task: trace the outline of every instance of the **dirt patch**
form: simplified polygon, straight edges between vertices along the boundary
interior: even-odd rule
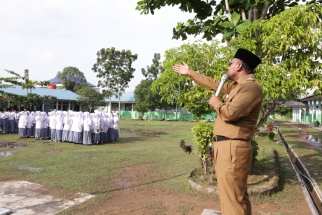
[[[77,155],[73,157],[76,159],[83,159],[88,160],[93,158],[93,155],[88,154],[84,154],[82,155]]]
[[[51,150],[48,152],[53,153],[58,153],[63,152],[63,150],[55,149],[56,150]]]
[[[120,132],[122,133],[122,136],[127,137],[135,137],[138,135],[130,130],[132,129],[124,128],[120,128]]]
[[[117,178],[112,180],[112,184],[113,183],[115,188],[118,189],[123,188],[127,188],[139,185],[140,184],[145,182],[143,181],[147,181],[147,176],[149,168],[153,165],[151,164],[144,164],[142,165],[133,167],[133,166],[126,167],[119,169],[118,169],[114,172],[121,174],[121,177]]]
[[[112,181],[114,188],[112,188],[107,191],[111,196],[110,198],[102,202],[94,208],[83,209],[75,213],[78,215],[95,212],[95,214],[123,215],[127,214],[136,215],[171,215],[175,214],[182,215],[192,215],[201,214],[205,208],[206,209],[220,210],[220,206],[218,196],[212,193],[208,194],[198,195],[180,194],[166,190],[160,189],[157,185],[158,181],[151,182],[148,177],[149,171],[154,165],[148,163],[138,166],[130,166],[115,170],[120,176]],[[295,215],[310,214],[306,201],[302,203],[294,203],[293,208],[287,208],[281,205],[265,204],[252,204],[254,215],[265,214],[290,214]],[[250,179],[254,183],[264,179],[255,177]],[[189,186],[188,183],[181,186]],[[262,176],[266,180],[267,176]]]
[[[156,137],[162,135],[167,135],[167,133],[165,132],[159,131],[149,130],[137,129],[139,130],[135,130],[135,133],[139,134],[137,135],[152,137]]]
[[[23,143],[9,142],[0,142],[0,147],[11,148],[19,148],[27,146],[28,145]]]

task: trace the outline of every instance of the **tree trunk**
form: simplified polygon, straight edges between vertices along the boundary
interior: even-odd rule
[[[109,101],[110,109],[110,113],[112,113],[112,106],[111,103],[112,105],[111,101],[111,97],[110,95]]]
[[[229,6],[229,0],[225,0],[225,10],[227,14],[227,19],[228,17],[229,22],[231,22],[231,14]]]
[[[248,19],[251,23],[253,20],[253,7],[252,5],[248,12]]]
[[[259,11],[256,5],[253,10],[253,16],[254,14],[253,18],[254,22],[256,20],[258,20],[259,16],[258,15]]]
[[[118,112],[119,118],[120,119],[121,119],[121,115],[120,111],[121,111],[120,98],[120,93],[118,93],[119,105],[119,112],[118,110],[119,114]]]
[[[241,9],[242,20],[246,20],[246,15],[245,10],[246,9],[242,8]]]
[[[266,3],[263,8],[261,15],[261,18],[266,19],[266,17],[268,10],[271,5],[271,3]]]
[[[261,118],[256,126],[256,130],[260,130],[258,129],[266,122],[268,117],[275,108],[276,106],[276,100],[273,100],[273,101],[271,105],[266,112],[265,114],[265,110],[262,111],[263,113]]]

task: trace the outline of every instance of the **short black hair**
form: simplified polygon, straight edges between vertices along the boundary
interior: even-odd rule
[[[246,63],[243,61],[241,61],[242,65],[247,72],[247,73],[252,74],[254,74],[254,70]]]

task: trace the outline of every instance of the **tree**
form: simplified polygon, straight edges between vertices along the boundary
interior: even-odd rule
[[[219,79],[226,69],[228,61],[224,58],[225,54],[222,52],[221,47],[217,41],[209,44],[200,42],[197,42],[192,44],[188,43],[176,48],[170,49],[165,52],[165,59],[163,63],[165,71],[152,85],[152,91],[161,95],[163,100],[170,104],[176,102],[192,113],[193,113],[196,119],[200,119],[202,115],[212,113],[214,110],[208,103],[210,97],[213,92],[193,83],[190,79],[173,72],[172,68],[174,64],[184,62],[188,63],[191,68],[199,71],[199,72]],[[214,57],[216,61],[215,63]]]
[[[36,87],[37,85],[40,86],[47,86],[51,83],[49,81],[45,81],[29,80],[29,77],[19,75],[19,74],[13,71],[9,70],[4,70],[7,72],[12,75],[14,76],[12,77],[0,77],[0,92],[1,94],[0,99],[11,104],[19,104],[23,106],[31,109],[33,105],[34,106],[42,104],[42,100],[47,100],[56,99],[56,97],[50,95],[40,96],[41,95],[31,93],[32,91],[25,96],[21,96],[4,92],[1,88],[6,88],[14,86],[12,85],[17,85],[22,87],[22,89],[32,89]],[[28,81],[25,80],[28,79]],[[29,70],[24,70],[27,71]]]
[[[166,107],[167,103],[161,99],[161,96],[151,90],[151,86],[153,82],[152,80],[142,80],[139,85],[137,85],[134,92],[135,104],[134,109],[140,113],[142,116],[144,112],[150,111],[148,110],[153,111],[156,109],[163,109]]]
[[[252,50],[262,59],[262,63],[257,70],[256,77],[263,87],[265,101],[263,108],[261,119],[257,126],[258,127],[265,122],[267,118],[277,105],[286,101],[306,95],[308,89],[315,89],[315,94],[322,94],[321,56],[322,32],[321,28],[322,6],[317,4],[310,4],[301,6],[294,7],[279,14],[268,20],[259,20],[254,23],[243,31],[239,37],[232,41],[231,45],[237,47],[244,47],[247,49]]]
[[[151,86],[154,81],[163,73],[164,69],[160,61],[161,57],[159,53],[155,53],[153,58],[152,61],[152,65],[146,67],[146,71],[143,67],[141,70],[142,74],[147,78],[146,80],[142,80],[140,84],[136,86],[134,93],[135,100],[136,102],[134,108],[136,110],[142,114],[148,110],[153,111],[156,109],[163,109],[168,105],[165,101],[161,99],[161,96],[157,93],[152,91]]]
[[[76,92],[79,96],[77,99],[78,103],[79,101],[80,103],[88,106],[90,110],[90,112],[93,112],[91,111],[99,106],[104,104],[104,95],[92,88],[88,86],[84,86]]]
[[[238,1],[234,0],[210,0],[206,1],[202,0],[187,0],[183,1],[173,0],[139,0],[137,4],[136,10],[139,10],[143,14],[154,14],[154,10],[167,6],[174,6],[178,5],[180,10],[184,12],[195,13],[194,18],[188,20],[184,23],[177,23],[177,26],[173,30],[173,38],[176,39],[182,38],[183,40],[187,39],[187,35],[202,35],[203,39],[212,40],[217,34],[223,34],[224,39],[230,39],[239,34],[244,27],[254,20],[263,19],[269,19],[279,13],[283,12],[285,9],[296,6],[300,4],[300,0],[242,0]],[[313,0],[306,2],[310,3],[321,3],[322,1]]]
[[[29,93],[25,96],[22,96],[14,94],[3,92],[2,92],[0,97],[0,101],[3,102],[9,103],[11,107],[12,106],[17,105],[15,106],[21,105],[21,106],[31,110],[33,109],[33,106],[38,106],[42,104],[43,102],[43,100],[53,100],[57,99],[57,97],[49,95],[41,96],[37,94]]]
[[[78,68],[70,66],[69,67],[65,67],[62,72],[58,72],[56,77],[62,80],[62,83],[66,90],[71,90],[69,91],[75,92],[81,88],[85,85],[86,85],[87,81],[85,77],[83,72],[81,72]]]
[[[125,92],[125,90],[128,86],[128,84],[133,77],[133,74],[135,70],[132,66],[132,63],[138,58],[137,54],[132,54],[131,50],[126,50],[118,51],[114,47],[105,49],[103,48],[97,52],[97,62],[93,66],[92,70],[97,73],[97,77],[103,79],[98,81],[98,86],[104,88],[103,93],[105,96],[110,98],[110,108],[111,106],[111,97],[116,96],[119,100],[119,112],[120,110],[120,99],[121,95]]]
[[[39,86],[47,86],[51,83],[48,81],[40,81],[34,80],[36,81],[30,80],[29,79],[27,83],[25,80],[26,80],[26,77],[19,74],[13,71],[9,70],[4,70],[7,72],[12,75],[14,76],[12,77],[0,77],[0,89],[3,88],[13,87],[11,86],[14,85],[22,86],[23,89],[31,89],[38,85]],[[4,92],[2,91],[0,90],[0,92]],[[24,70],[27,71],[29,70]]]
[[[145,77],[149,80],[156,80],[159,76],[164,70],[160,61],[161,57],[159,53],[155,53],[153,58],[152,61],[153,62],[151,66],[147,66],[147,69],[142,68],[141,71],[144,76]]]
[[[226,70],[228,60],[232,58],[237,48],[243,47],[256,53],[262,60],[262,64],[260,64],[256,70],[256,77],[263,87],[264,97],[263,109],[257,127],[260,127],[277,105],[291,99],[297,98],[306,94],[307,89],[315,89],[316,94],[321,93],[322,86],[321,61],[320,57],[322,53],[321,49],[322,39],[321,23],[318,18],[322,16],[322,6],[314,4],[294,7],[279,14],[268,20],[259,20],[254,22],[242,32],[240,36],[232,40],[226,45],[220,46],[216,43],[207,44],[205,43],[185,44],[178,48],[172,49],[166,51],[165,61],[163,63],[165,71],[158,80],[153,83],[153,88],[155,92],[159,92],[163,99],[170,101],[174,95],[171,89],[176,89],[179,91],[178,98],[179,102],[184,103],[186,108],[190,109],[191,113],[207,113],[208,102],[211,92],[208,90],[201,89],[190,81],[188,77],[181,76],[173,72],[172,66],[177,63],[187,62],[192,69],[209,76],[219,79]],[[193,106],[189,106],[190,102],[198,105],[202,104],[200,108],[205,107],[205,109],[198,109]],[[197,103],[194,99],[202,98],[205,100],[197,100]],[[256,32],[261,33],[256,36]]]

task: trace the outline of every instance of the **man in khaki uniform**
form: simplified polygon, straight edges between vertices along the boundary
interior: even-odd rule
[[[254,69],[261,61],[258,57],[248,50],[242,49],[238,49],[234,57],[230,62],[228,66],[228,77],[232,82],[226,82],[223,86],[221,93],[223,96],[223,101],[218,97],[214,95],[210,98],[209,103],[218,114],[217,118],[214,125],[214,152],[215,164],[220,200],[222,215],[247,215],[251,214],[251,205],[247,191],[247,178],[251,168],[253,150],[252,149],[251,141],[259,115],[263,98],[262,88],[254,78]],[[196,72],[192,71],[186,63],[182,65],[175,65],[173,68],[176,73],[187,76],[201,86],[214,91],[218,88],[220,81]]]

